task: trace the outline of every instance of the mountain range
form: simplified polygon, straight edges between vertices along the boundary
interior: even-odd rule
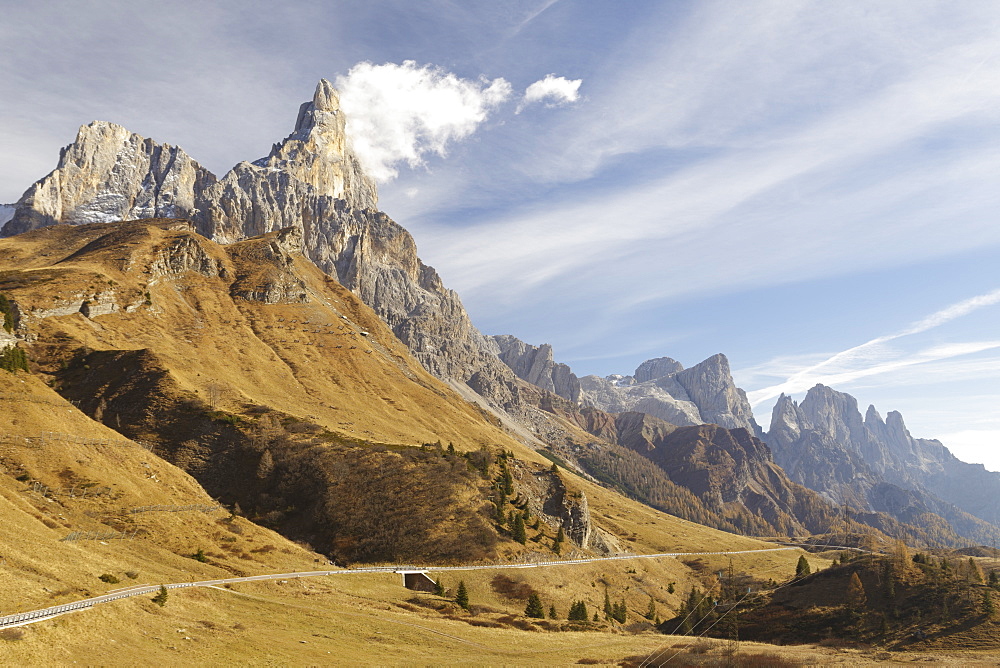
[[[106,121],[87,124],[61,153],[56,169],[31,186],[14,206],[2,230],[8,255],[0,291],[12,296],[18,329],[6,339],[25,342],[64,396],[79,402],[90,415],[132,437],[148,437],[210,490],[270,518],[272,525],[353,558],[376,553],[346,547],[336,529],[319,534],[317,526],[340,527],[319,490],[303,503],[302,489],[327,490],[321,475],[303,475],[321,442],[280,432],[273,450],[267,434],[240,445],[247,433],[239,423],[254,406],[340,439],[414,445],[449,440],[466,452],[501,443],[523,442],[587,476],[669,512],[723,528],[761,535],[830,531],[850,507],[856,519],[877,530],[922,541],[954,543],[965,537],[984,542],[996,534],[1000,475],[959,461],[939,442],[911,438],[897,412],[883,420],[872,407],[863,420],[852,397],[819,385],[799,404],[782,396],[766,433],[756,422],[745,393],[734,384],[726,357],[720,353],[687,369],[669,356],[647,360],[630,375],[577,377],[568,366],[555,362],[551,346],[531,346],[510,335],[485,336],[474,327],[459,298],[418,256],[412,235],[377,208],[377,189],[351,150],[337,93],[325,79],[297,113],[292,133],[261,159],[240,163],[219,179],[178,147],[152,141]],[[184,419],[192,400],[204,400],[228,392],[226,422]],[[218,330],[232,333],[229,347],[205,351],[200,333]],[[445,499],[486,499],[468,478]],[[489,551],[489,526],[469,526]],[[240,491],[239,480],[263,480],[253,492]],[[358,455],[344,441],[342,459]],[[331,463],[312,468],[329,472],[343,465]],[[357,543],[363,530],[344,530]],[[287,471],[278,483],[272,468]],[[145,407],[142,396],[158,397]]]

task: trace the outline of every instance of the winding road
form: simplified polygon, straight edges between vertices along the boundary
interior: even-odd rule
[[[500,570],[565,566],[606,561],[619,561],[641,559],[674,558],[685,556],[705,556],[732,555],[793,550],[798,547],[779,547],[736,551],[694,552],[662,553],[639,555],[633,554],[565,560],[486,564],[459,566],[423,566],[399,565],[333,570],[308,571],[227,578],[181,583],[163,584],[168,590],[192,587],[216,587],[220,585],[257,581],[370,573],[394,573],[406,571],[442,572],[449,571]],[[103,595],[74,602],[0,617],[0,628],[21,626],[46,620],[61,615],[124,598],[156,593],[162,585],[138,585],[113,591]]]

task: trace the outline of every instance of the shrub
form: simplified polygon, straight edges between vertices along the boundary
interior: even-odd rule
[[[110,584],[116,584],[120,582],[119,578],[114,575],[109,573],[106,573],[99,576],[99,579],[104,582]]]
[[[159,590],[157,594],[153,597],[152,601],[161,607],[165,606],[168,596],[168,592],[165,586],[161,585]]]

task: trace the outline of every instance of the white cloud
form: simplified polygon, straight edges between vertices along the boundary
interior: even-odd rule
[[[398,174],[397,167],[401,162],[415,168],[423,165],[426,154],[445,155],[449,143],[468,137],[487,119],[492,110],[511,96],[512,88],[505,79],[471,81],[431,65],[419,66],[412,60],[398,64],[375,65],[369,62],[358,63],[344,76],[337,77],[336,84],[341,94],[341,105],[347,118],[347,131],[356,152],[368,174],[380,181],[390,180]]]
[[[570,80],[550,73],[543,79],[537,81],[528,86],[523,99],[517,108],[517,114],[530,104],[543,103],[548,107],[553,107],[575,102],[579,99],[579,89],[583,79]]]

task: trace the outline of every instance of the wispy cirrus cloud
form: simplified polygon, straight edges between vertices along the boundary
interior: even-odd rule
[[[957,342],[934,345],[910,352],[903,352],[890,346],[890,342],[924,333],[981,309],[1000,303],[1000,288],[961,301],[939,310],[894,333],[877,337],[863,343],[828,356],[817,362],[808,363],[793,370],[785,369],[787,377],[781,382],[748,392],[748,398],[754,407],[783,394],[792,394],[803,391],[818,383],[829,385],[845,385],[862,378],[895,372],[905,368],[979,353],[1000,348],[1000,340]],[[774,371],[765,371],[768,365],[764,364],[757,368],[757,374],[774,375]]]

